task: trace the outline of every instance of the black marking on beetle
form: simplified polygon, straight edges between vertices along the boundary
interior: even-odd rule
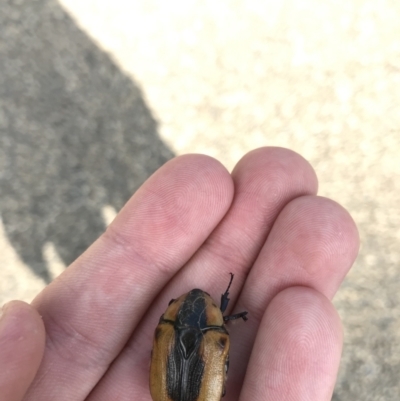
[[[174,401],[195,401],[198,397],[200,393],[201,385],[205,364],[199,352],[202,334],[198,328],[188,328],[184,329],[175,329],[175,346],[168,357],[167,366],[167,386],[168,396]]]
[[[155,331],[155,339],[158,340],[162,333],[162,328],[158,326]]]
[[[223,349],[225,348],[227,342],[227,338],[225,337],[220,337],[218,341],[219,346]]]
[[[175,324],[176,328],[195,327],[200,329],[200,330],[207,327],[206,305],[202,290],[198,289],[192,289],[188,294],[178,311]]]
[[[231,286],[234,276],[232,273],[230,273],[231,277],[230,281],[226,290],[224,294],[221,295],[221,299],[220,308],[221,312],[224,313],[228,305],[230,300],[229,297],[229,290]]]
[[[175,321],[170,320],[166,319],[164,319],[164,315],[163,314],[160,318],[159,324],[163,323],[173,325],[173,326],[175,325]]]
[[[227,358],[225,364],[225,371],[226,375],[227,375],[229,368],[229,355],[228,353]]]
[[[225,375],[227,379],[227,376],[229,368],[229,355],[228,353],[227,358],[225,364]],[[226,387],[224,382],[224,384],[222,394],[221,398],[222,396],[223,398],[226,394]]]

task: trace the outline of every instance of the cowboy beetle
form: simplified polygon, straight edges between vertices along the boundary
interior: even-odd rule
[[[225,392],[225,384],[229,363],[229,334],[224,323],[228,321],[240,318],[247,320],[247,311],[227,316],[222,316],[229,303],[229,291],[234,275],[230,272],[231,276],[229,284],[224,294],[222,294],[219,308],[208,293],[199,289],[194,289],[176,299],[171,300],[155,331],[151,361],[150,376],[150,390],[153,401],[220,401]]]

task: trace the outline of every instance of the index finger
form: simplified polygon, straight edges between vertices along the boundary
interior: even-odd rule
[[[27,400],[84,399],[120,351],[143,314],[155,296],[172,277],[188,260],[204,241],[222,218],[228,209],[233,198],[233,185],[230,175],[220,163],[209,157],[198,155],[188,155],[173,159],[156,172],[137,192],[125,206],[103,236],[99,239],[58,278],[52,283],[34,300],[33,304],[43,317],[47,336],[45,354],[37,376],[26,397]]]

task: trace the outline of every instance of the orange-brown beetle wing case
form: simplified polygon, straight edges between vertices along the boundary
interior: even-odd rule
[[[160,323],[157,327],[154,340],[152,354],[150,374],[150,387],[153,400],[160,401],[172,401],[166,390],[168,386],[166,382],[167,378],[166,371],[167,373],[168,355],[171,353],[175,343],[175,331],[172,325]]]
[[[235,315],[223,317],[222,313],[226,308],[228,301],[229,288],[233,278],[233,274],[228,288],[221,298],[221,307],[218,308],[208,293],[198,289],[193,290],[171,301],[166,311],[162,316],[155,332],[152,354],[150,373],[150,391],[154,401],[220,401],[223,396],[228,367],[229,351],[229,335],[224,325],[224,321],[242,317],[245,321],[247,312],[243,312]]]
[[[204,351],[203,355],[206,362],[203,377],[203,384],[201,387],[199,396],[196,400],[200,401],[219,401],[223,395],[227,374],[227,362],[229,355],[229,335],[227,334],[213,331],[208,331],[204,337]]]

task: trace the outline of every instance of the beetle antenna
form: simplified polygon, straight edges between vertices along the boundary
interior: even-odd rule
[[[222,313],[225,311],[228,305],[230,299],[229,298],[229,290],[231,286],[234,276],[234,274],[233,273],[229,273],[231,276],[230,281],[226,290],[224,294],[221,295],[221,302],[220,309]]]
[[[229,273],[231,276],[230,281],[227,288],[226,293],[229,293],[229,290],[231,286],[234,276],[234,275],[233,273]]]

